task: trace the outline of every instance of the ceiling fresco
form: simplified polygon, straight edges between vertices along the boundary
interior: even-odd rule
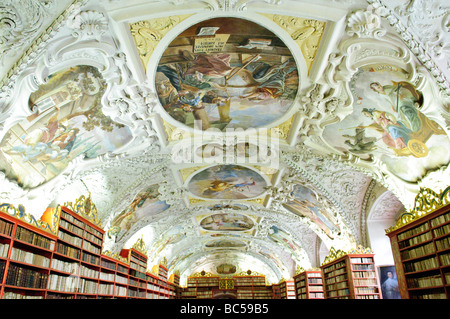
[[[412,83],[408,80],[409,76],[407,72],[397,67],[386,64],[374,64],[359,68],[349,83],[355,101],[353,112],[339,123],[327,127],[324,132],[324,138],[331,144],[366,160],[372,157],[379,157],[388,167],[389,171],[405,181],[413,182],[422,177],[427,170],[434,169],[448,163],[450,156],[450,141],[444,129],[434,120],[420,112],[426,103],[437,103],[426,96]]]
[[[216,165],[197,172],[191,177],[187,183],[188,190],[195,196],[204,199],[251,199],[259,196],[263,194],[268,183],[260,173],[250,168],[238,165]]]
[[[228,129],[265,127],[283,116],[293,104],[298,88],[298,74],[296,64],[290,51],[278,37],[265,28],[251,21],[229,17],[210,19],[191,26],[176,37],[162,55],[156,70],[155,84],[160,102],[166,112],[175,120],[187,126],[207,130],[212,128],[224,131]]]
[[[49,1],[33,9],[18,1],[0,10],[0,20],[16,16],[17,22],[0,37],[0,205],[19,207],[39,219],[45,210],[88,195],[106,232],[103,250],[113,256],[142,238],[149,258],[149,272],[159,263],[166,263],[170,274],[179,273],[183,284],[188,276],[204,272],[224,276],[248,272],[265,274],[268,284],[291,278],[300,269],[317,268],[331,248],[347,251],[359,245],[385,251],[385,234],[368,231],[369,224],[385,230],[405,211],[412,208],[415,196],[423,186],[438,191],[448,186],[450,153],[448,51],[440,44],[449,42],[441,7],[434,6],[417,18],[418,3],[414,1],[349,0],[345,1],[187,0],[73,1],[72,5]],[[19,31],[24,25],[36,25],[26,34]]]
[[[77,65],[50,75],[47,83],[42,85],[29,96],[28,107],[34,112],[7,131],[0,143],[0,168],[7,173],[8,178],[15,180],[25,187],[33,188],[53,178],[61,173],[73,159],[79,156],[93,158],[121,147],[131,140],[132,135],[129,129],[118,123],[114,123],[110,118],[102,113],[101,104],[101,98],[106,88],[106,83],[98,69],[85,65]]]

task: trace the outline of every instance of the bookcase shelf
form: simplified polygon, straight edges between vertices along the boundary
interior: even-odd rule
[[[27,223],[4,212],[0,212],[0,299],[101,299],[106,298],[161,299],[176,298],[176,285],[167,281],[167,268],[160,266],[162,276],[158,277],[147,272],[147,256],[134,248],[123,250],[120,255],[127,258],[115,258],[102,254],[102,248],[104,231],[98,226],[66,207],[62,206],[57,231],[52,234]]]
[[[181,299],[212,299],[225,294],[237,299],[273,299],[272,287],[266,285],[266,281],[264,276],[244,276],[223,277],[210,275],[208,276],[193,276],[187,278],[187,287],[180,288],[180,293],[179,295]]]
[[[293,277],[295,285],[295,293],[296,299],[324,299],[322,272],[313,270],[315,271],[304,271],[298,274]]]
[[[401,298],[406,299],[450,299],[450,205],[446,205],[389,232],[386,234],[390,239],[398,280]]]
[[[296,298],[295,291],[295,285],[294,280],[288,280],[281,282],[279,285],[279,289],[280,299],[294,299]]]
[[[374,257],[374,253],[344,253],[340,251],[336,254],[334,251],[330,254],[338,257],[321,265],[324,294],[325,299],[382,299],[378,276],[375,268]]]

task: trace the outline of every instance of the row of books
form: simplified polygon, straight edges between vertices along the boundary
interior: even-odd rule
[[[99,271],[95,269],[93,269],[84,265],[81,265],[80,271],[80,275],[85,277],[92,278],[98,278],[99,276]]]
[[[323,271],[324,273],[327,272],[341,268],[345,266],[345,261],[341,261],[341,262],[334,264],[333,264],[329,266],[324,268]]]
[[[311,284],[322,284],[322,278],[308,278],[308,282]]]
[[[432,239],[432,237],[431,232],[427,232],[422,234],[405,240],[398,243],[400,249],[401,249],[427,241]]]
[[[102,280],[109,281],[114,281],[115,279],[115,275],[114,273],[100,272],[99,278]]]
[[[72,262],[61,260],[57,258],[53,258],[51,262],[51,269],[71,274],[78,274],[79,270],[79,264],[76,262]]]
[[[115,270],[116,268],[116,263],[110,261],[105,259],[101,259],[100,265],[102,268],[106,268],[111,270]]]
[[[32,245],[40,247],[49,250],[53,250],[55,246],[55,241],[51,240],[48,238],[40,235],[20,226],[17,226],[15,237],[17,239],[21,241],[23,241]]]
[[[351,263],[373,263],[373,258],[369,257],[351,257],[350,260]]]
[[[56,248],[56,252],[72,258],[79,259],[81,255],[81,250],[64,244],[62,243],[58,243]]]
[[[12,235],[12,231],[14,226],[15,225],[2,219],[0,219],[0,234],[2,234],[10,237]]]
[[[81,237],[74,236],[70,234],[65,232],[60,229],[58,233],[58,238],[68,243],[77,247],[81,248],[82,243],[83,241]]]
[[[40,272],[36,270],[25,268],[14,264],[10,264],[9,267],[6,280],[6,284],[9,285],[30,288],[45,289],[47,285],[48,277],[47,273]]]
[[[380,299],[380,296],[378,294],[374,294],[372,295],[358,295],[357,294],[356,299]]]
[[[448,248],[449,246],[450,248],[450,237],[446,237],[435,241],[436,245],[436,248],[439,250],[443,250]]]
[[[448,224],[441,227],[434,229],[433,232],[434,236],[437,237],[445,235],[450,233],[450,224]]]
[[[374,270],[374,264],[352,264],[352,270]]]
[[[398,235],[397,237],[399,241],[403,240],[407,238],[423,232],[429,229],[428,223],[425,223],[406,231],[399,234]]]
[[[330,272],[324,272],[324,277],[327,278],[336,276],[342,274],[346,273],[346,268],[344,267],[345,268],[340,268],[336,270],[334,270]]]
[[[442,255],[439,256],[441,262],[441,266],[445,266],[450,265],[450,253]]]
[[[81,228],[85,228],[84,227],[85,224],[81,221],[77,219],[71,215],[63,211],[61,211],[61,218],[62,218],[72,223]]]
[[[91,252],[95,254],[100,255],[101,253],[101,247],[97,246],[96,246],[88,241],[84,240],[82,244],[82,248]]]
[[[327,284],[331,284],[333,283],[347,280],[347,275],[345,274],[341,275],[338,275],[338,276],[326,279],[325,283]]]
[[[86,224],[85,227],[86,230],[96,236],[96,237],[103,238],[103,237],[102,233],[89,225]]]
[[[322,291],[323,289],[323,287],[321,286],[309,286],[309,291]]]
[[[61,219],[59,224],[60,228],[59,227],[59,232],[61,232],[61,227],[81,237],[83,236],[84,232],[83,228],[81,228],[73,224]]]
[[[322,292],[315,292],[313,293],[309,293],[309,295],[306,294],[306,293],[298,295],[298,299],[308,299],[309,296],[309,299],[323,299],[324,297],[324,293]]]
[[[43,299],[43,295],[31,295],[23,293],[13,292],[9,291],[5,291],[3,295],[3,299]]]
[[[34,266],[38,266],[48,268],[50,265],[50,258],[44,256],[19,249],[20,248],[13,247],[11,253],[11,259],[16,261],[34,265]]]
[[[327,285],[326,284],[327,291],[331,290],[335,290],[347,288],[348,286],[348,285],[347,281],[343,281],[343,282]]]
[[[339,290],[327,291],[327,296],[330,297],[336,297],[349,296],[349,289],[341,289],[343,290]]]
[[[99,265],[100,263],[100,257],[98,256],[93,255],[85,252],[83,252],[82,257],[82,261],[95,265]]]
[[[402,260],[410,259],[412,258],[416,258],[435,252],[435,250],[433,242],[432,242],[427,243],[427,244],[410,249],[402,251],[401,252],[401,256]]]
[[[64,292],[70,292],[74,293],[79,291],[78,286],[78,276],[66,276],[55,274],[50,274],[48,284],[48,289],[50,290]]]
[[[98,286],[98,282],[91,280],[89,280],[84,278],[80,278],[79,286],[81,293],[90,294],[96,294],[97,292]]]
[[[375,272],[373,271],[353,271],[352,273],[354,278],[375,278],[376,276]]]
[[[0,258],[7,258],[7,256],[9,248],[9,244],[7,243],[1,243],[0,241]]]
[[[372,279],[354,279],[354,284],[357,286],[363,286],[376,285],[377,283],[376,279],[374,278]]]
[[[378,288],[374,287],[355,287],[355,290],[356,294],[377,294],[378,292]]]
[[[435,275],[433,276],[417,278],[407,278],[407,284],[409,288],[422,288],[429,287],[442,286],[443,284],[442,279],[440,275]]]
[[[425,294],[422,293],[418,294],[413,294],[410,296],[412,300],[413,299],[445,299],[447,298],[445,293],[429,293]]]
[[[188,278],[188,287],[205,286],[218,286],[219,284],[219,278],[217,277],[211,277],[207,278]]]
[[[450,221],[450,213],[447,213],[430,220],[432,227],[435,227],[442,224]]]
[[[422,271],[434,268],[435,268],[439,267],[437,259],[435,257],[431,257],[433,258],[430,258],[414,262],[412,262],[404,263],[404,268],[407,273],[412,272]]]

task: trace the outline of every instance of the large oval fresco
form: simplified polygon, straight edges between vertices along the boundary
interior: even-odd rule
[[[254,227],[254,223],[252,219],[244,215],[240,214],[224,213],[215,214],[208,216],[201,220],[200,225],[204,230],[213,231],[248,231]]]
[[[324,137],[330,144],[343,151],[352,153],[364,159],[378,157],[384,162],[392,173],[409,182],[414,182],[423,177],[428,170],[435,169],[448,163],[450,156],[450,141],[442,127],[421,112],[425,99],[424,94],[408,81],[408,74],[403,70],[391,65],[381,64],[375,64],[358,69],[350,82],[350,86],[354,99],[354,111],[340,122],[326,127],[324,131]]]
[[[190,27],[176,37],[164,52],[157,67],[155,82],[159,99],[164,109],[173,119],[190,127],[205,130],[211,128],[222,130],[229,128],[256,128],[269,125],[288,112],[297,94],[299,79],[296,63],[289,49],[274,33],[257,24],[240,18],[221,17],[200,22]]]
[[[195,174],[188,183],[188,190],[195,196],[206,199],[247,199],[256,197],[264,193],[268,184],[258,172],[246,167],[238,165],[216,165],[203,170]]]
[[[106,83],[99,71],[92,66],[80,65],[50,75],[47,83],[41,86],[29,96],[29,108],[35,112],[9,129],[0,143],[0,170],[4,171],[9,178],[17,181],[23,186],[29,188],[35,187],[55,177],[67,167],[70,161],[79,156],[94,158],[104,153],[116,150],[131,140],[132,134],[128,128],[114,122],[102,113],[101,106],[101,100],[106,88]]]

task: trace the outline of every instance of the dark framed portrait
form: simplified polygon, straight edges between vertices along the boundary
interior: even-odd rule
[[[401,299],[398,281],[397,279],[396,270],[394,265],[387,265],[385,266],[379,266],[378,268],[379,272],[380,284],[383,299]]]

